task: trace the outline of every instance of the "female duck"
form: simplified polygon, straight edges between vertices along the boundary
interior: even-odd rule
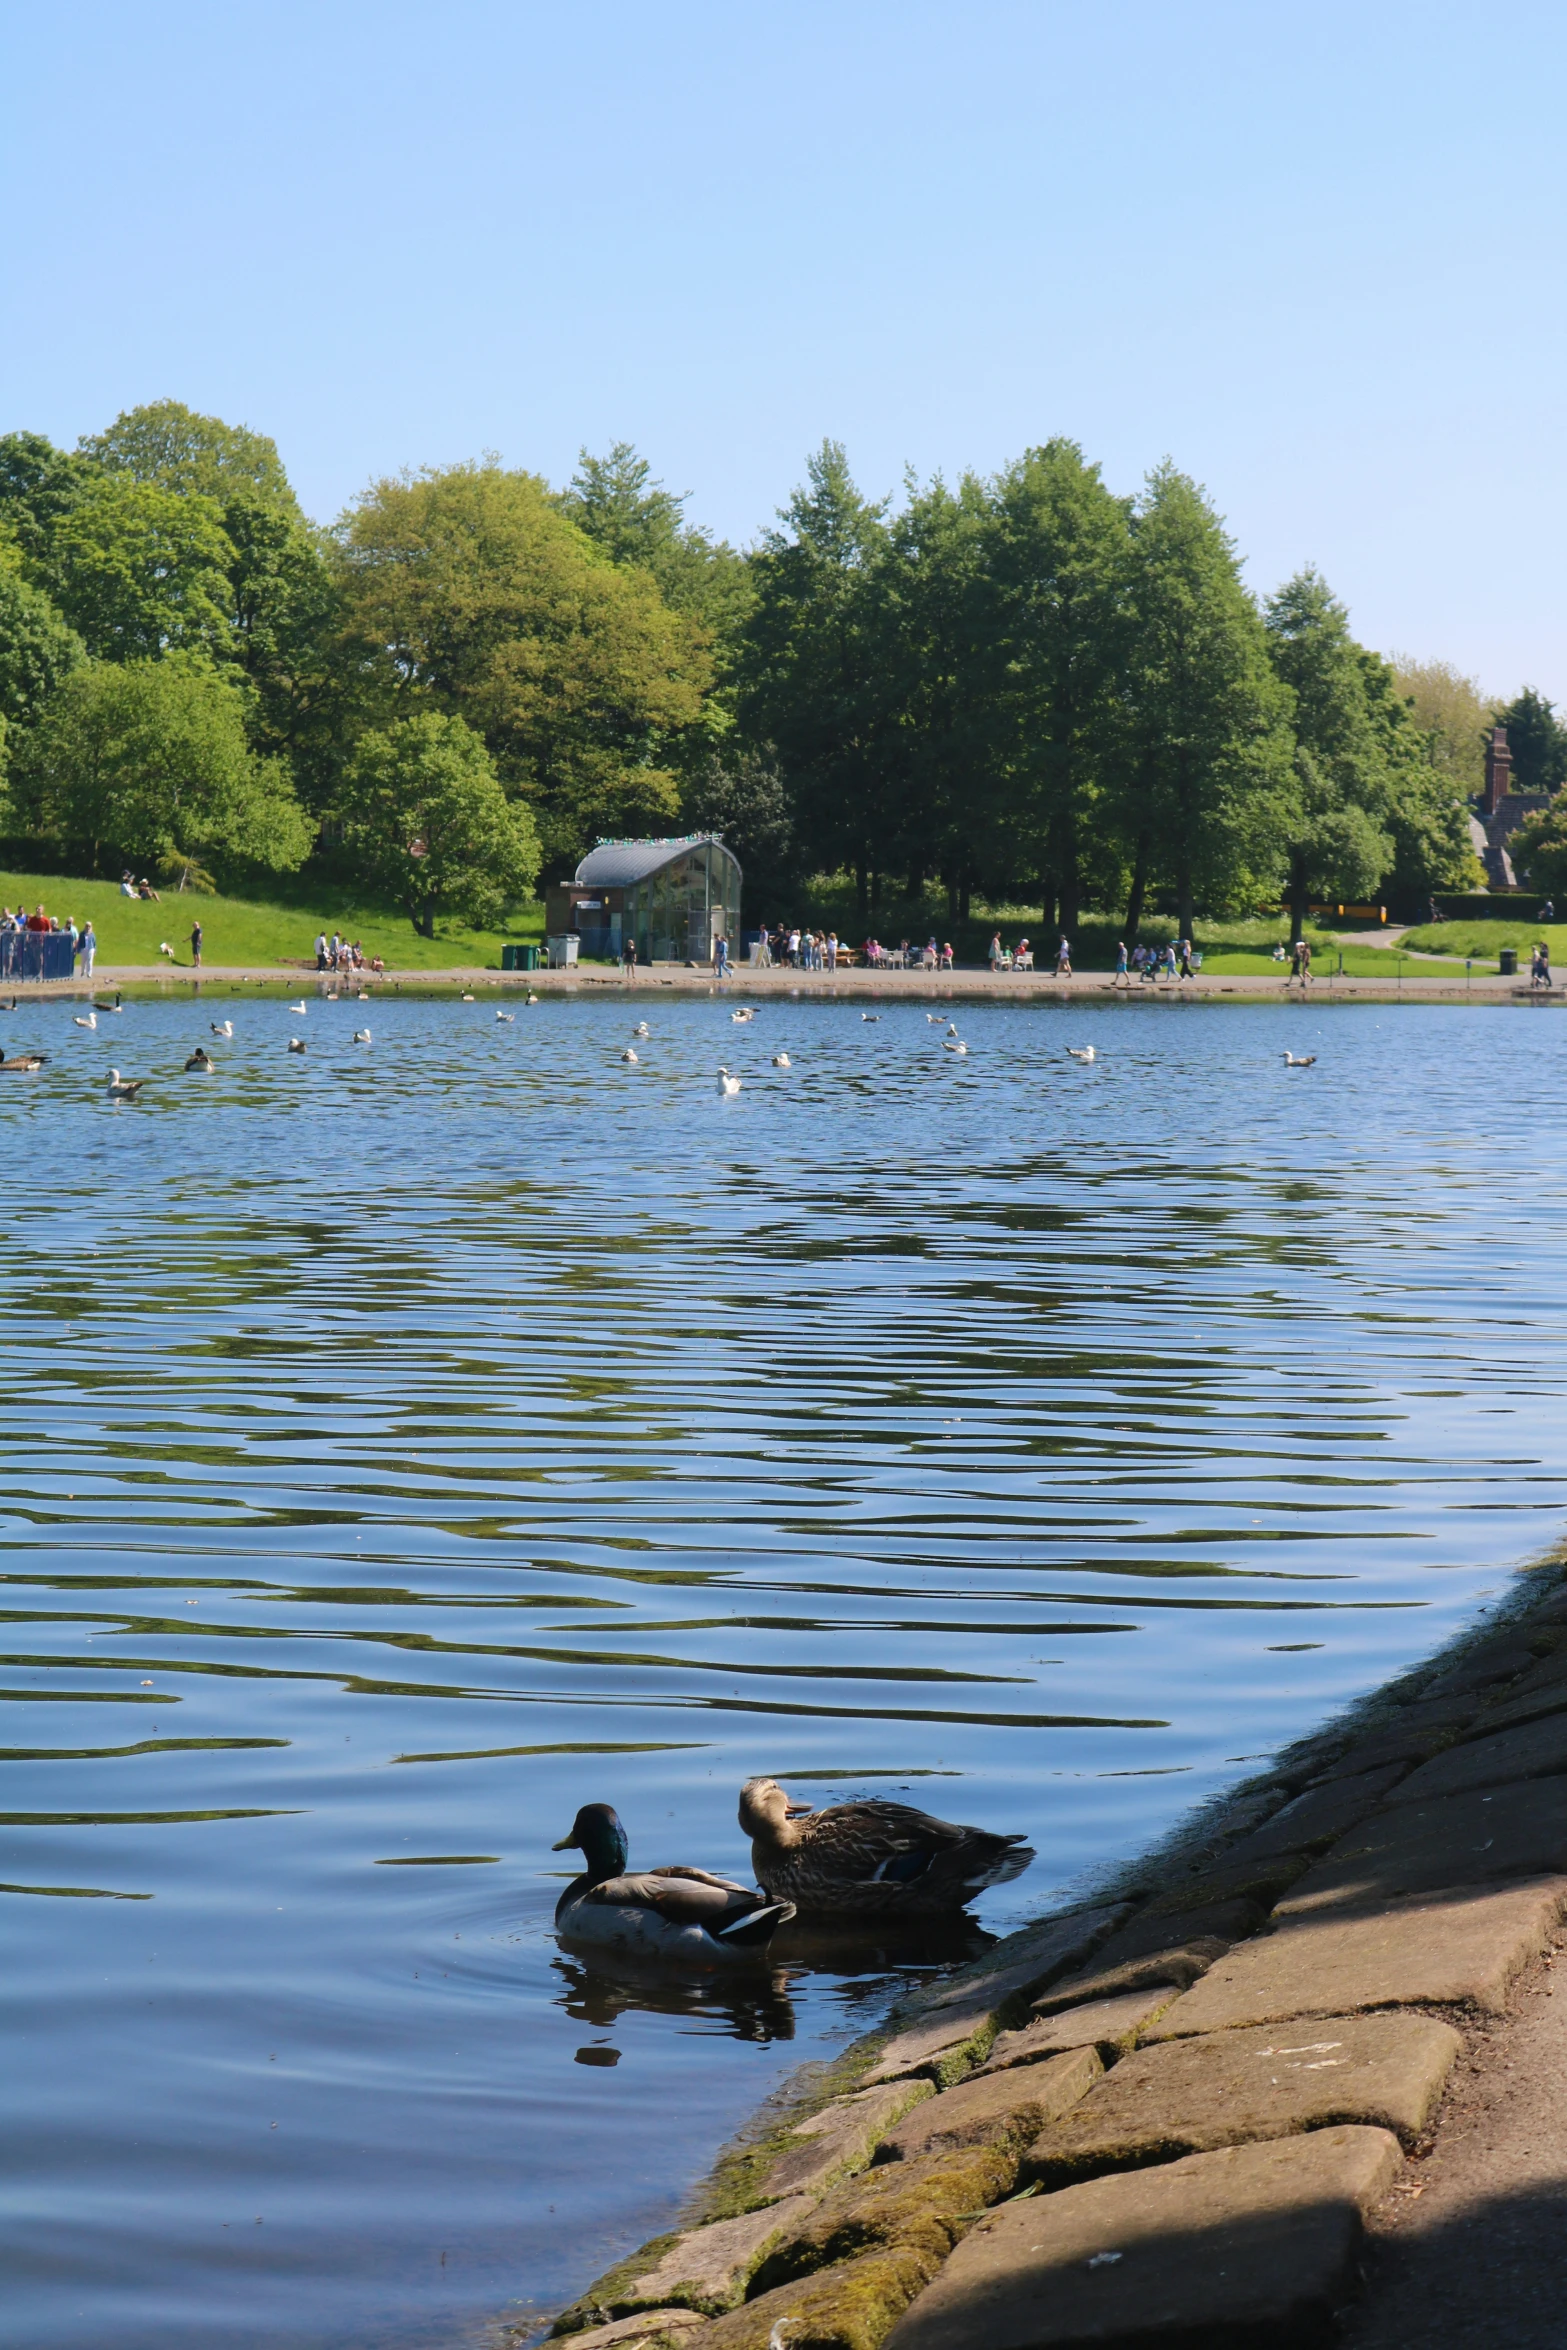
[[[953,1912],[984,1888],[1016,1878],[1035,1858],[1024,1838],[946,1822],[907,1805],[878,1799],[833,1806],[819,1812],[792,1802],[775,1780],[754,1778],[742,1790],[739,1809],[740,1826],[751,1838],[756,1878],[767,1894],[792,1901],[803,1912],[859,1916],[930,1915]]]
[[[625,1829],[611,1806],[597,1802],[580,1808],[570,1831],[552,1850],[580,1849],[588,1865],[561,1893],[555,1912],[556,1929],[574,1944],[702,1963],[755,1958],[763,1953],[777,1928],[795,1914],[789,1899],[772,1899],[694,1867],[670,1866],[627,1874],[629,1847]]]

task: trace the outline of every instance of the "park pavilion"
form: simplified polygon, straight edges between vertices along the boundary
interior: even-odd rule
[[[638,961],[710,962],[719,938],[737,939],[742,875],[739,861],[715,834],[699,834],[675,838],[602,841],[579,863],[572,884],[549,891],[546,926],[551,936],[576,934],[581,956],[619,959],[628,939],[634,939]]]

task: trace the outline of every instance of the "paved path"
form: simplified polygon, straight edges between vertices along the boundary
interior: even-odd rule
[[[1345,2323],[1345,2350],[1557,2350],[1567,2339],[1567,1961],[1538,1966],[1508,2014],[1476,2033],[1449,2086],[1432,2153],[1411,2165],[1372,2220],[1367,2297]]]

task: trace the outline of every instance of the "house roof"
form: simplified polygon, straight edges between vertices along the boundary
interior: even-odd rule
[[[733,855],[714,834],[697,834],[683,837],[640,840],[600,841],[578,865],[575,875],[576,885],[613,888],[631,886],[698,846],[710,841],[735,862]]]

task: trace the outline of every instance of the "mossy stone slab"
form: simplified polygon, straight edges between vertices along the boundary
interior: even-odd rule
[[[1224,2032],[1143,2049],[1127,2057],[1077,2106],[1042,2132],[1025,2156],[1025,2173],[1052,2189],[1113,2170],[1137,2168],[1248,2141],[1270,2140],[1336,2124],[1363,2124],[1392,2130],[1406,2144],[1426,2125],[1461,2046],[1458,2033],[1435,2018],[1408,2013],[1317,2019],[1297,2029],[1272,2027]]]
[[[1495,1732],[1449,1749],[1412,1773],[1389,1798],[1392,1803],[1417,1802],[1501,1786],[1511,1782],[1567,1773],[1567,1713],[1553,1713],[1529,1723]]]
[[[673,2307],[637,2314],[561,2338],[569,2343],[569,2350],[681,2350],[693,2337],[706,2331],[710,2321],[700,2313],[686,2308]]]
[[[1389,2187],[1403,2159],[1396,2137],[1381,2130],[1350,2127],[1198,2155],[1149,2171],[1112,2176],[1008,2207],[981,2222],[889,2335],[886,2350],[1154,2350],[1240,2350],[1240,2345],[1294,2345],[1331,2339],[1333,2314],[1352,2290],[1365,2212]]]
[[[1215,1937],[1193,1937],[1116,1966],[1098,1968],[1087,1974],[1067,1979],[1034,2001],[1034,2014],[1048,2016],[1087,2002],[1117,1998],[1133,1992],[1171,1986],[1184,1990],[1228,1951],[1229,1944]]]
[[[911,2247],[940,2261],[987,2207],[1009,2192],[1016,2181],[1020,2153],[1014,2145],[988,2145],[884,2165],[834,2191],[772,2248],[754,2274],[751,2298],[815,2270],[880,2248]]]
[[[1406,1774],[1406,1765],[1392,1761],[1377,1769],[1341,1777],[1310,1788],[1279,1809],[1266,1823],[1226,1850],[1225,1859],[1227,1866],[1267,1860],[1282,1853],[1324,1850],[1375,1808]]]
[[[980,2080],[1022,2065],[1030,2065],[1078,2048],[1094,2048],[1105,2063],[1133,2048],[1141,2031],[1156,2020],[1180,1994],[1178,1985],[1166,1983],[1114,1998],[1094,2001],[1037,2019],[1015,2031],[999,2035],[987,2063],[973,2079]]]
[[[920,2013],[933,2016],[954,2007],[967,2008],[983,1998],[993,2011],[1010,1999],[1026,1997],[1069,1968],[1080,1964],[1128,1914],[1129,1904],[1119,1903],[1059,1915],[1011,1936],[989,1953],[981,1971],[968,1973],[924,2002]]]
[[[867,2166],[876,2142],[914,2107],[936,2093],[929,2079],[910,2078],[838,2099],[799,2126],[760,2184],[759,2195],[771,2200],[806,2192],[821,2192]]]
[[[1386,1806],[1347,1835],[1294,1885],[1274,1911],[1278,1920],[1332,1908],[1370,1909],[1398,1896],[1466,1884],[1567,1873],[1567,1775],[1528,1781],[1495,1793],[1478,1792]]]
[[[610,2282],[607,2293],[597,2288],[594,2295],[613,2317],[669,2305],[680,2305],[716,2315],[738,2304],[763,2257],[778,2242],[792,2235],[815,2207],[815,2197],[797,2196],[771,2206],[686,2232],[675,2239],[652,2266],[638,2273],[634,2259]]]
[[[703,2329],[697,2339],[701,2350],[804,2350],[878,2350],[893,2324],[940,2268],[938,2254],[908,2246],[875,2251],[772,2289]]]
[[[1343,2014],[1371,2008],[1440,2005],[1495,2012],[1505,2008],[1508,1986],[1522,1966],[1546,1946],[1567,1902],[1567,1877],[1549,1877],[1518,1886],[1463,1888],[1390,1904],[1369,1913],[1325,1912],[1294,1921],[1228,1954],[1159,2018],[1148,2034],[1155,2041],[1285,2020],[1305,2015]]]
[[[921,2105],[884,2136],[875,2151],[875,2162],[906,2161],[946,2149],[997,2143],[1021,2146],[1084,2097],[1104,2072],[1095,2046],[1086,2043],[1036,2064],[972,2078]]]

